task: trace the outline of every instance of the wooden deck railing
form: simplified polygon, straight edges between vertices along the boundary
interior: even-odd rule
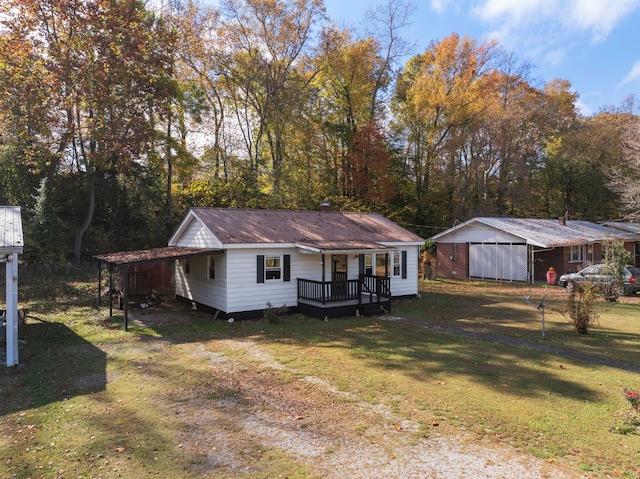
[[[359,280],[351,280],[331,282],[325,282],[302,279],[298,279],[298,298],[322,302],[323,303],[358,299],[359,295]]]
[[[369,301],[372,301],[375,295],[376,300],[383,299],[388,299],[391,297],[390,288],[390,278],[381,276],[372,276],[360,275],[359,279],[355,280],[345,280],[325,282],[303,279],[297,279],[298,298],[326,303],[350,300],[357,300],[361,301],[363,295],[369,295]]]

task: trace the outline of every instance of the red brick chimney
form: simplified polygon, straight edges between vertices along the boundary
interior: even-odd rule
[[[561,226],[566,226],[566,218],[563,216],[558,218],[558,221]]]
[[[329,202],[325,200],[320,204],[319,209],[321,211],[330,211],[331,209],[330,204]]]

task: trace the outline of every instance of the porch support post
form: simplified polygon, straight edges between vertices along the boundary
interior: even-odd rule
[[[124,299],[124,323],[125,331],[128,331],[128,288],[129,290],[128,280],[129,264],[126,264],[124,268],[124,278],[122,279],[123,283],[123,290],[122,294]]]
[[[98,286],[97,290],[98,298],[98,308],[102,307],[101,306],[101,279],[102,281],[101,275],[102,267],[102,263],[99,259],[98,262]]]
[[[528,244],[528,248],[530,248],[531,256],[530,263],[530,267],[529,284],[535,284],[535,251],[533,246]]]
[[[326,279],[325,270],[325,254],[321,254],[322,275],[322,295],[321,293],[322,299],[322,303],[325,304],[326,302],[325,287],[326,289],[325,277]]]
[[[385,276],[388,277],[389,277],[389,254],[387,251],[385,254]]]
[[[113,265],[109,264],[108,268],[109,272],[109,309],[110,317],[114,316],[113,315],[113,283],[112,285],[113,279]]]

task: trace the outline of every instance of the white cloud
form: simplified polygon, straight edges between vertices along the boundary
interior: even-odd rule
[[[517,1],[509,0],[481,0],[479,4],[470,11],[483,21],[491,24],[502,23],[504,29],[510,30],[514,34],[524,28],[536,27],[545,31],[560,32],[585,32],[590,34],[593,42],[603,41],[616,26],[620,22],[628,15],[640,7],[640,0],[521,0]]]
[[[559,47],[548,51],[544,56],[545,63],[556,66],[562,64],[566,57],[566,52],[565,48]]]
[[[590,31],[592,35],[592,41],[596,42],[603,41],[621,20],[640,6],[640,0],[618,0],[614,1],[592,0],[572,0],[565,10],[568,15],[563,16],[565,26],[579,30],[586,31]]]
[[[640,60],[637,60],[634,64],[629,72],[622,80],[617,86],[619,87],[632,82],[640,81]]]
[[[432,0],[431,3],[431,9],[435,12],[439,14],[444,13],[447,7],[447,0]]]
[[[472,12],[479,16],[483,20],[487,22],[497,22],[507,20],[510,27],[516,27],[523,23],[529,23],[533,20],[540,17],[544,18],[550,15],[556,2],[545,0],[520,0],[515,2],[511,0],[483,0],[480,5],[473,9]]]

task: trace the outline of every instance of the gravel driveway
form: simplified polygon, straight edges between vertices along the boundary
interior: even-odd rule
[[[259,472],[262,456],[268,461],[267,452],[276,447],[310,473],[304,477],[339,478],[424,478],[443,479],[522,478],[571,479],[585,476],[554,462],[548,462],[528,455],[500,442],[491,442],[461,429],[454,435],[441,432],[436,423],[426,432],[418,419],[408,420],[393,413],[389,408],[363,402],[315,377],[295,377],[296,372],[277,362],[256,342],[249,340],[227,339],[189,344],[157,343],[149,354],[176,354],[192,356],[193,362],[217,378],[214,391],[168,391],[161,406],[177,415],[184,426],[178,433],[185,451],[201,459],[193,466],[205,477],[251,477],[252,473]]]

